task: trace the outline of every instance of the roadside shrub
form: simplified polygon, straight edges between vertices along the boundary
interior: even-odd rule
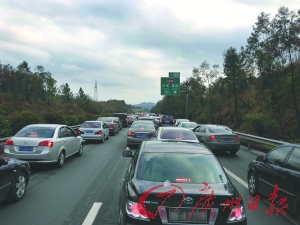
[[[19,130],[28,125],[33,124],[43,123],[44,122],[43,119],[40,114],[38,114],[32,111],[27,110],[25,111],[17,112],[8,117],[10,121],[12,131],[14,134],[18,132]]]
[[[70,116],[66,116],[66,125],[70,126],[77,125],[80,123],[78,122],[79,120],[77,115],[68,115]]]
[[[198,118],[197,116],[196,122],[200,124],[208,124],[210,120],[209,115],[205,113],[202,113]]]
[[[10,120],[5,116],[0,115],[0,137],[7,137],[13,135],[13,133],[11,127]]]
[[[256,114],[248,114],[244,116],[240,129],[243,132],[248,133],[252,133],[262,137],[271,138],[273,138],[277,136],[279,126],[276,120],[269,115],[268,115],[260,113]]]
[[[45,113],[44,116],[45,123],[54,124],[65,124],[65,117],[62,115],[63,114],[57,111],[50,112],[52,111]]]

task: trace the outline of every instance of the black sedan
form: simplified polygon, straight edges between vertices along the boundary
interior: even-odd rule
[[[21,200],[24,197],[29,180],[30,176],[30,167],[28,162],[22,161],[16,159],[10,158],[0,158],[0,201],[6,200],[8,202],[12,201],[16,202]]]
[[[286,144],[275,148],[268,153],[269,154],[260,155],[249,164],[247,176],[248,178],[248,188],[251,195],[260,198],[260,194],[270,197],[268,199],[274,208],[266,212],[266,214],[281,213],[285,215],[286,211],[289,211],[300,219],[300,145],[292,144]]]
[[[121,190],[119,202],[119,216],[118,221],[120,225],[143,224],[143,225],[150,224],[156,225],[165,224],[224,224],[246,225],[247,223],[243,201],[235,186],[232,184],[222,166],[210,150],[196,143],[188,143],[173,141],[145,141],[133,156],[131,151],[123,151],[123,157],[133,157],[124,177],[123,187]]]

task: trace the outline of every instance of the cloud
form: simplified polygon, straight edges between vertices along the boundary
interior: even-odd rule
[[[68,82],[73,92],[77,93],[80,87],[90,96],[94,96],[94,86],[97,79],[98,100],[118,99],[124,100],[128,103],[135,104],[142,102],[156,102],[161,99],[160,90],[160,77],[167,76],[170,71],[181,72],[181,81],[192,75],[192,69],[205,60],[209,63],[222,65],[222,52],[232,46],[238,49],[245,44],[252,30],[252,26],[256,21],[258,15],[263,11],[274,15],[278,8],[286,3],[281,0],[275,2],[270,0],[265,1],[229,0],[220,1],[214,0],[205,2],[197,0],[163,0],[133,0],[129,1],[117,0],[42,0],[32,0],[22,1],[0,0],[0,41],[1,63],[17,66],[25,59],[33,69],[36,65],[42,65],[57,81],[58,86]],[[298,0],[288,0],[286,5],[292,8],[298,4]]]

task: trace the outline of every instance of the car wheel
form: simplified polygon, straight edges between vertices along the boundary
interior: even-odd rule
[[[124,216],[121,209],[119,209],[118,224],[119,225],[126,225]]]
[[[257,188],[257,184],[255,174],[252,172],[251,172],[248,177],[248,186],[249,192],[251,196],[255,196],[258,192]]]
[[[25,173],[21,171],[19,172],[18,172],[13,183],[13,185],[10,193],[6,199],[6,202],[12,202],[10,201],[16,202],[20,201],[24,196],[26,191],[27,183],[27,177]]]
[[[105,137],[104,137],[99,141],[102,143],[106,142],[105,141]]]
[[[237,155],[235,154],[239,151],[237,150],[232,150],[228,153],[230,153],[230,155]]]
[[[116,132],[117,134],[119,132],[119,128]]]
[[[107,135],[107,141],[109,138],[109,132]]]
[[[59,154],[59,156],[56,164],[58,168],[62,168],[64,164],[65,159],[65,155],[63,151]]]
[[[83,145],[81,144],[79,148],[79,151],[77,152],[77,156],[82,156],[83,154]]]

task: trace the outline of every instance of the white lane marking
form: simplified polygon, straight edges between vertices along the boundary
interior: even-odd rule
[[[227,173],[238,182],[247,189],[248,189],[248,185],[247,182],[246,182],[227,169],[224,167],[223,167],[226,172]],[[292,218],[288,215],[284,216],[291,222],[296,225],[298,225],[298,222],[293,218]],[[263,201],[269,205],[270,205],[270,202],[269,202],[264,199],[262,199]]]
[[[223,167],[227,174],[228,174],[236,180],[247,189],[248,189],[248,185],[247,182],[246,182],[234,174],[230,171],[224,167]]]
[[[82,225],[92,225],[97,215],[98,211],[99,211],[102,204],[101,202],[99,203],[95,202],[89,212],[87,216]]]

